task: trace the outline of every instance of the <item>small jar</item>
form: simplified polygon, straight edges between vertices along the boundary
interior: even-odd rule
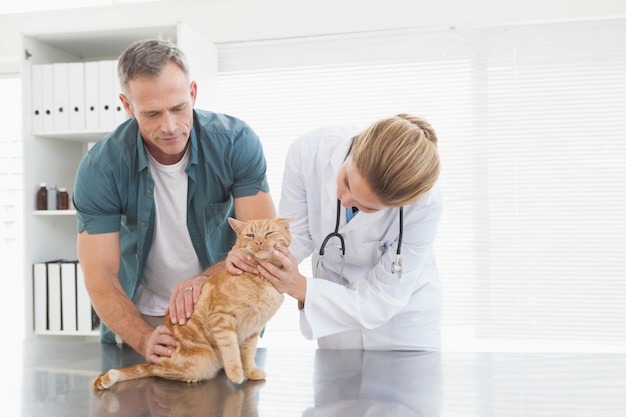
[[[47,187],[48,188],[47,193],[47,200],[48,205],[47,209],[50,210],[56,210],[57,208],[57,198],[58,190],[56,185],[52,185]]]
[[[69,195],[66,188],[60,188],[58,189],[57,202],[57,209],[61,210],[65,210],[69,209]]]
[[[36,194],[36,210],[47,210],[48,206],[47,197],[47,187],[45,183],[41,183],[38,190]]]

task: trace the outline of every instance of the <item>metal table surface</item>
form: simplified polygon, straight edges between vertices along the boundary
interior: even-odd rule
[[[152,378],[122,383],[107,391],[94,391],[91,386],[92,379],[101,371],[142,361],[141,357],[127,348],[79,339],[37,337],[25,340],[23,349],[8,360],[5,355],[1,388],[3,415],[36,417],[109,416],[226,416],[288,416],[361,417],[368,416],[481,417],[534,416],[601,417],[626,416],[626,354],[450,353],[258,349],[256,363],[267,371],[267,380],[237,385],[230,383],[222,373],[213,380],[191,384]],[[11,365],[20,371],[12,376]]]

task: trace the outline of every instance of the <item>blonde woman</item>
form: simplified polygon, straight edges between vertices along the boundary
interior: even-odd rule
[[[328,127],[309,133],[293,143],[288,153],[278,216],[291,218],[292,243],[289,249],[277,246],[274,256],[282,262],[282,269],[266,263],[257,268],[278,290],[299,300],[301,333],[308,339],[317,339],[319,348],[390,350],[440,350],[441,293],[433,246],[442,209],[442,199],[437,183],[440,167],[436,135],[430,124],[420,117],[401,114],[375,122],[364,131],[343,127]],[[226,267],[233,272],[243,269],[253,272],[251,267],[236,257],[230,257]],[[311,254],[313,263],[312,276],[304,276],[297,265]]]

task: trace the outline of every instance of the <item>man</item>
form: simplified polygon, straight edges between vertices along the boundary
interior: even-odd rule
[[[236,238],[227,221],[230,215],[242,220],[275,217],[275,210],[266,180],[266,164],[259,138],[244,122],[230,116],[194,109],[197,86],[190,78],[185,56],[175,45],[164,41],[148,40],[135,42],[120,57],[118,66],[122,88],[121,101],[131,118],[97,143],[84,158],[78,170],[73,198],[78,218],[78,255],[92,303],[103,324],[101,341],[114,343],[116,335],[151,362],[158,364],[160,356],[170,356],[177,342],[163,323],[163,317],[168,311],[173,322],[184,324],[190,316],[204,281],[208,275],[222,268]]]

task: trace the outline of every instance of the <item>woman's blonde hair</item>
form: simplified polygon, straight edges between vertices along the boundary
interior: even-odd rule
[[[434,186],[440,173],[440,160],[437,148],[437,136],[429,123],[422,118],[406,114],[400,114],[376,122],[355,138],[350,154],[354,165],[384,205],[390,207],[398,207],[416,201]]]

